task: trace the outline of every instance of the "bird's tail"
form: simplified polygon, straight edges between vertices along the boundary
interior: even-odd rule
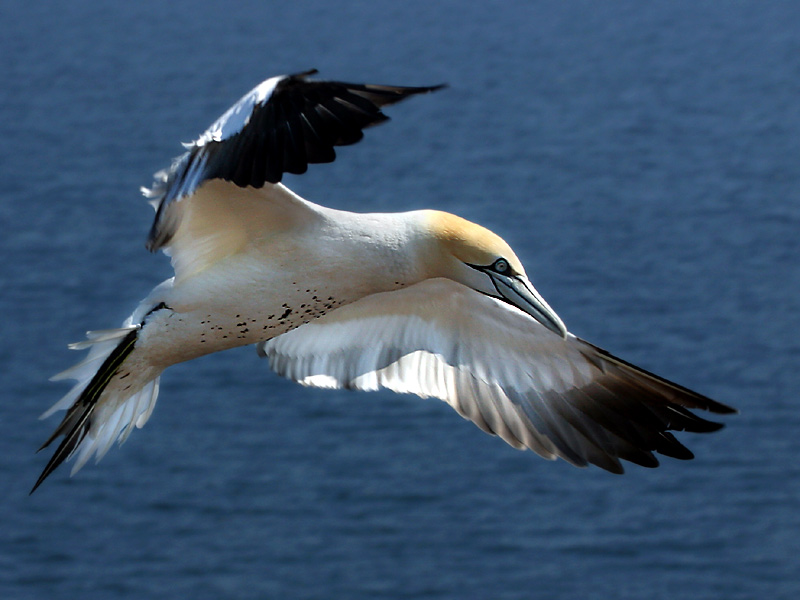
[[[86,340],[68,346],[74,350],[89,350],[87,357],[76,365],[52,377],[51,380],[73,379],[77,382],[70,391],[39,418],[46,418],[60,410],[67,410],[66,415],[55,431],[39,449],[44,449],[60,436],[64,437],[32,489],[31,494],[63,461],[77,456],[71,474],[77,472],[94,453],[100,461],[117,438],[120,444],[126,440],[135,426],[142,427],[150,417],[157,399],[160,371],[129,368],[141,326],[127,323],[123,328],[88,332]]]

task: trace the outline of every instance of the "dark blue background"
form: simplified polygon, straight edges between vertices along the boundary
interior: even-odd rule
[[[0,6],[0,186],[0,369],[3,391],[0,406],[0,597],[29,598],[563,598],[795,598],[800,594],[798,426],[800,153],[800,6],[795,2],[395,2],[221,2],[39,3],[8,0]],[[624,477],[544,461],[482,434],[442,403],[388,394],[335,393],[304,389],[277,378],[249,347],[170,368],[152,421],[125,445],[72,479],[59,471],[32,498],[26,495],[47,458],[33,452],[57,423],[35,419],[67,389],[46,379],[79,359],[64,347],[91,329],[117,326],[154,284],[171,275],[167,258],[142,249],[152,213],[136,190],[246,90],[267,76],[314,67],[329,78],[411,85],[449,82],[450,89],[391,109],[392,123],[369,132],[362,145],[341,150],[339,160],[288,182],[295,190],[324,205],[368,211],[434,207],[455,212],[495,229],[517,250],[538,288],[574,332],[643,366],[741,409],[720,434],[682,437],[699,457],[688,464],[667,459],[656,471],[631,467]]]

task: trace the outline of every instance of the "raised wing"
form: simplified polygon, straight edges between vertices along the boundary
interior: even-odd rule
[[[334,146],[354,144],[363,137],[362,130],[387,120],[380,108],[400,101],[412,95],[431,92],[443,86],[405,87],[309,80],[308,76],[317,72],[313,70],[303,73],[274,77],[261,83],[244,96],[207,129],[169,168],[156,174],[153,187],[142,190],[158,209],[148,239],[147,248],[154,251],[168,244],[178,225],[178,220],[169,214],[173,203],[193,194],[206,180],[217,179],[229,181],[240,187],[259,187],[280,182],[284,173],[300,174],[305,172],[309,164],[330,162],[335,159]]]
[[[564,340],[519,310],[447,279],[432,279],[398,291],[372,295],[338,309],[321,318],[259,345],[275,372],[308,386],[370,390],[381,388],[441,399],[488,433],[497,435],[516,448],[528,448],[549,459],[560,457],[579,467],[591,463],[618,474],[623,471],[620,458],[651,468],[659,464],[653,452],[685,460],[693,455],[669,431],[709,432],[722,426],[698,417],[686,409],[702,409],[720,413],[734,412],[728,407],[629,364],[572,335]]]

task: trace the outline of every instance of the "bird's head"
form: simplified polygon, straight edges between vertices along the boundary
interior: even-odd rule
[[[449,278],[482,293],[504,301],[527,313],[548,329],[563,337],[567,336],[567,329],[562,321],[531,284],[520,261],[508,244],[500,237],[488,229],[452,214],[436,211],[425,211],[426,228],[434,240],[439,260],[432,261],[436,272],[432,275]]]

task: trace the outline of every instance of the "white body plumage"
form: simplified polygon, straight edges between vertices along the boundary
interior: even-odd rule
[[[46,445],[62,434],[64,438],[34,489],[64,460],[77,454],[73,473],[93,455],[100,459],[117,438],[122,441],[153,414],[161,371],[173,364],[241,345],[255,344],[277,372],[304,385],[372,390],[382,388],[442,399],[475,424],[518,448],[528,448],[547,458],[561,457],[579,467],[591,463],[621,473],[620,459],[655,467],[654,451],[682,459],[692,456],[668,431],[713,431],[720,426],[695,416],[688,408],[730,413],[730,408],[629,364],[572,335],[531,284],[519,259],[504,240],[486,229],[450,214],[429,210],[402,213],[358,214],[322,207],[302,199],[279,183],[283,172],[302,173],[309,163],[333,161],[333,146],[358,142],[362,129],[386,119],[379,107],[437,88],[406,88],[310,81],[302,74],[267,79],[226,112],[146,191],[157,210],[147,247],[169,253],[176,275],[155,288],[120,329],[93,333],[75,349],[90,348],[88,359],[56,377],[77,379],[75,387],[43,416],[65,409],[68,413]]]

